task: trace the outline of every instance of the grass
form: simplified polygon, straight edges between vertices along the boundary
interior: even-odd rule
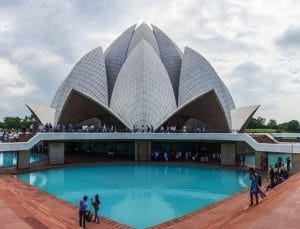
[[[250,133],[275,133],[282,132],[276,129],[246,129],[245,132]]]

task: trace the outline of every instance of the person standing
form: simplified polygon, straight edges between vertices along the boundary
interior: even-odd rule
[[[287,170],[289,173],[290,169],[291,160],[289,156],[286,158]]]
[[[99,196],[98,194],[95,195],[95,199],[94,202],[92,198],[91,201],[93,208],[94,206],[94,211],[95,217],[93,221],[91,222],[96,222],[98,225],[100,221],[98,216],[98,212],[100,207],[100,203]]]
[[[87,204],[88,197],[86,196],[85,195],[81,201],[80,199],[79,214],[79,223],[80,227],[86,228],[85,223],[86,225],[86,215],[88,208],[88,202]]]

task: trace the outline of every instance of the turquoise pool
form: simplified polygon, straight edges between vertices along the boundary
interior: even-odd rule
[[[17,156],[16,152],[0,152],[0,168],[3,167],[9,167],[16,166]],[[30,163],[32,164],[41,162],[47,159],[43,156],[38,154],[31,154],[30,157]]]
[[[17,175],[20,179],[73,204],[78,205],[80,198],[84,195],[88,195],[89,199],[98,193],[101,199],[101,206],[100,213],[104,216],[136,228],[143,228],[155,225],[180,216],[204,207],[234,194],[248,187],[249,181],[248,174],[240,171],[225,169],[210,168],[183,166],[161,165],[144,165],[129,164],[125,165],[113,165],[70,167],[45,170]]]

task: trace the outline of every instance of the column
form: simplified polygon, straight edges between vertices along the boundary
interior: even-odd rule
[[[57,143],[52,142],[48,143],[49,164],[64,164],[64,143]]]
[[[290,156],[291,160],[292,166],[291,170],[293,174],[300,171],[300,153],[294,153]]]
[[[30,168],[30,152],[29,150],[25,150],[23,151],[19,151],[17,154],[17,169],[26,169]]]
[[[235,161],[236,151],[236,144],[234,143],[221,143],[221,164],[224,165],[235,165],[236,159]]]
[[[151,141],[136,141],[135,144],[135,161],[150,161],[151,159]]]

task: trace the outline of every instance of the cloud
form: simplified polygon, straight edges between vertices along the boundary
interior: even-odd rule
[[[284,49],[289,49],[300,48],[300,25],[296,26],[291,26],[277,39],[275,41],[277,45]]]
[[[194,0],[174,0],[170,1],[148,0],[130,0],[126,1],[94,0],[81,1],[77,0],[51,1],[46,0],[36,1],[32,0],[18,1],[2,0],[0,4],[0,57],[1,63],[0,82],[1,88],[6,88],[0,92],[4,99],[5,103],[0,104],[0,117],[29,114],[23,103],[49,105],[56,91],[60,84],[80,58],[94,48],[100,46],[105,50],[113,40],[131,25],[144,22],[157,25],[170,36],[181,49],[187,46],[192,48],[204,56],[212,65],[229,88],[237,105],[242,106],[250,104],[261,104],[261,115],[284,121],[294,118],[300,120],[300,111],[290,112],[284,106],[289,94],[295,104],[299,98],[300,85],[298,80],[300,71],[299,44],[299,36],[300,26],[294,23],[300,20],[300,2],[290,0],[273,2],[268,1]]]
[[[4,59],[0,59],[0,73],[1,71],[0,78],[0,82],[1,92],[3,96],[3,97],[10,96],[25,96],[30,93],[34,91],[35,87],[31,85],[26,82],[23,78],[17,67],[11,64],[8,60]]]
[[[19,107],[22,100],[29,94],[34,93],[36,89],[35,86],[25,81],[20,71],[17,66],[13,65],[10,61],[6,59],[0,58],[0,97],[2,102],[0,104],[0,110],[2,114],[9,113],[15,111],[15,106]],[[21,113],[17,110],[14,115]]]
[[[271,118],[281,121],[295,119],[299,119],[300,115],[300,110],[295,108],[295,104],[297,104],[300,99],[300,95],[299,91],[300,85],[300,81],[294,76],[289,75],[284,71],[280,73],[271,69],[266,66],[262,66],[252,62],[245,63],[242,63],[234,68],[229,77],[232,79],[231,84],[231,92],[238,106],[243,106],[247,104],[257,104],[262,106],[256,114],[272,119]],[[289,119],[285,118],[289,113]]]

